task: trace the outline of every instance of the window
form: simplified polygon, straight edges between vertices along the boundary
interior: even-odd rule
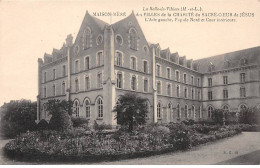
[[[192,91],[192,95],[191,98],[194,99],[194,89],[192,89],[191,93]]]
[[[187,98],[188,96],[188,92],[187,94],[188,91],[186,87],[184,89],[184,98]]]
[[[115,60],[116,58],[115,62],[116,60],[116,65],[118,66],[122,66],[122,53],[117,51],[116,53]]]
[[[148,73],[148,62],[147,61],[143,61],[143,71],[144,73]]]
[[[61,94],[64,95],[65,95],[65,89],[66,91],[65,86],[65,82],[63,80],[62,85],[62,89]]]
[[[170,96],[171,94],[171,85],[169,83],[167,86],[167,95]]]
[[[157,118],[161,119],[159,118],[161,118],[161,106],[160,101],[157,105]]]
[[[199,89],[198,91],[198,100],[202,99],[201,98],[201,93]]]
[[[86,58],[85,56],[85,70],[89,70],[90,68],[89,64],[90,66],[90,60],[88,55]]]
[[[134,50],[137,50],[137,42],[138,38],[137,37],[137,33],[135,29],[131,28],[129,32],[130,36],[130,48]]]
[[[213,107],[209,106],[208,109],[208,118],[211,118],[212,110],[213,112]]]
[[[180,95],[180,88],[178,84],[176,90],[177,97],[181,96]]]
[[[44,98],[48,97],[47,96],[47,90],[45,86],[44,88]]]
[[[79,72],[79,60],[76,60],[75,63],[75,73]]]
[[[188,116],[188,105],[185,105],[184,112],[185,114],[185,118],[189,117]]]
[[[157,83],[157,93],[160,94],[161,94],[161,82],[159,80]]]
[[[242,104],[242,106],[241,104],[239,108],[240,112],[247,109],[247,106],[245,104]]]
[[[200,86],[200,78],[198,78],[197,81],[197,86]]]
[[[90,88],[90,80],[89,76],[85,76],[85,90],[89,90]]]
[[[100,71],[97,76],[97,88],[102,88],[102,73]]]
[[[130,67],[131,69],[136,70],[136,58],[135,57],[131,57],[130,64],[131,64]]]
[[[223,91],[223,99],[228,99],[228,91],[229,90],[225,89]]]
[[[226,85],[228,84],[228,77],[227,76],[223,76],[223,84]]]
[[[56,79],[56,69],[53,69],[53,80]]]
[[[54,83],[52,88],[54,88],[52,90],[53,96],[56,96],[56,87]]]
[[[176,73],[175,78],[176,76],[176,81],[180,82],[179,81],[180,78],[179,71],[174,72]]]
[[[85,29],[83,37],[84,39],[84,50],[85,50],[91,47],[91,31],[89,27],[86,28],[88,29]]]
[[[180,104],[178,104],[177,107],[176,111],[177,109],[177,117],[180,118],[181,117],[181,113]]]
[[[79,104],[78,100],[75,100],[74,103],[73,107],[74,109],[74,114],[77,116],[75,117],[79,117]]]
[[[192,106],[192,115],[195,120],[196,116],[195,106]]]
[[[75,92],[78,92],[79,90],[79,82],[77,78],[75,80]]]
[[[123,73],[119,72],[117,74],[117,88],[122,88],[122,74]]]
[[[210,64],[208,68],[208,71],[211,72],[215,70],[215,67],[211,61]]]
[[[101,34],[97,37],[96,41],[97,45],[98,45],[102,44],[103,40],[103,36]]]
[[[90,104],[89,100],[85,100],[85,106],[86,118],[90,118]]]
[[[202,118],[202,110],[200,105],[199,110],[199,118]]]
[[[208,100],[212,100],[212,91],[209,91],[208,94]]]
[[[67,76],[66,75],[66,65],[63,65],[62,72],[63,77]]]
[[[245,82],[245,73],[240,73],[240,82],[243,83]]]
[[[212,85],[212,78],[208,78],[208,86],[211,87]]]
[[[156,65],[156,75],[159,76],[160,76],[161,70],[160,68],[162,67],[160,65]]]
[[[98,109],[97,107],[98,111],[98,118],[103,118],[103,100],[100,98],[98,98],[97,103]]]
[[[242,98],[246,97],[246,92],[245,87],[241,87],[240,90],[240,97]]]
[[[123,40],[121,35],[117,34],[119,35],[116,35],[116,42],[120,45],[124,44],[123,43]]]
[[[132,90],[136,90],[136,76],[134,74],[131,79],[131,88]]]
[[[103,52],[98,52],[97,55],[97,66],[99,66],[103,65]]]
[[[191,76],[191,85],[194,85],[194,78],[195,77]]]
[[[167,79],[170,79],[171,77],[171,72],[170,68],[165,69],[167,70]]]
[[[148,92],[148,79],[144,79],[144,92]]]
[[[48,73],[44,72],[44,82],[48,81],[47,80],[47,74]]]
[[[187,74],[183,74],[183,81],[186,85],[187,81]]]
[[[226,105],[224,105],[223,108],[224,111],[227,112],[229,111],[229,107]]]

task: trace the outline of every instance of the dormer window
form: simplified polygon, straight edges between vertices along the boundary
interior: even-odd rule
[[[209,73],[210,72],[211,72],[215,70],[215,67],[211,61],[208,68]]]
[[[240,64],[241,66],[245,66],[248,62],[246,58],[244,58],[240,60]]]

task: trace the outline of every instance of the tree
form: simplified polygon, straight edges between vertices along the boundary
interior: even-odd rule
[[[2,136],[9,138],[13,138],[17,135],[23,132],[35,130],[36,126],[35,119],[36,121],[37,111],[37,106],[36,102],[32,102],[29,100],[21,99],[23,100],[13,100],[8,103],[6,103],[2,106],[0,110],[1,112],[1,121],[0,125],[1,131]]]
[[[139,97],[136,96],[138,95],[131,93],[126,93],[126,94],[121,96],[118,101],[113,111],[117,112],[116,119],[117,119],[117,123],[124,126],[127,126],[129,131],[131,132],[132,131],[134,126],[145,124],[146,120],[145,119],[146,115],[148,112],[147,100],[143,98]]]
[[[70,115],[72,114],[71,103],[72,102],[63,100],[61,101],[57,99],[50,99],[52,100],[48,100],[47,105],[46,103],[47,107],[46,111],[48,111],[52,116],[50,120],[49,127],[51,129],[55,130],[64,131],[72,128],[72,123]]]
[[[225,113],[223,109],[216,109],[214,110],[213,110],[211,115],[212,117],[212,119],[215,123],[223,125],[224,121],[224,113]]]
[[[239,118],[239,123],[248,124],[260,124],[260,109],[256,108],[258,107],[254,107],[252,108],[246,108],[244,109],[240,112],[239,113],[238,120]]]

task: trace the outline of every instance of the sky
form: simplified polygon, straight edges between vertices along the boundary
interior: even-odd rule
[[[75,39],[87,9],[91,15],[95,12],[126,12],[127,17],[133,10],[135,14],[140,13],[144,13],[143,8],[146,7],[202,7],[203,12],[235,12],[240,13],[245,12],[254,13],[254,17],[239,18],[236,22],[221,23],[217,22],[195,23],[161,22],[148,22],[142,17],[137,15],[137,19],[147,40],[152,43],[159,43],[162,49],[169,48],[171,52],[177,52],[181,55],[193,60],[257,46],[260,46],[260,0],[193,0],[189,1],[185,0],[164,0],[160,1],[156,0],[121,0],[123,1],[108,0],[62,1],[64,0],[48,1],[10,1],[0,0],[0,101],[0,105],[11,100],[28,99],[36,102],[37,90],[37,77],[38,67],[37,58],[43,58],[44,53],[52,53],[53,48],[60,49],[65,41],[68,34],[72,34]],[[98,18],[109,23],[114,23],[124,18],[120,16],[99,16]]]

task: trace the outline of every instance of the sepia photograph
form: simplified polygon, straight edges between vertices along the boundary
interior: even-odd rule
[[[145,165],[260,165],[260,159],[260,0],[164,0],[160,1],[150,0],[79,0],[75,1],[67,0],[28,1],[22,0],[0,0],[0,165]]]

